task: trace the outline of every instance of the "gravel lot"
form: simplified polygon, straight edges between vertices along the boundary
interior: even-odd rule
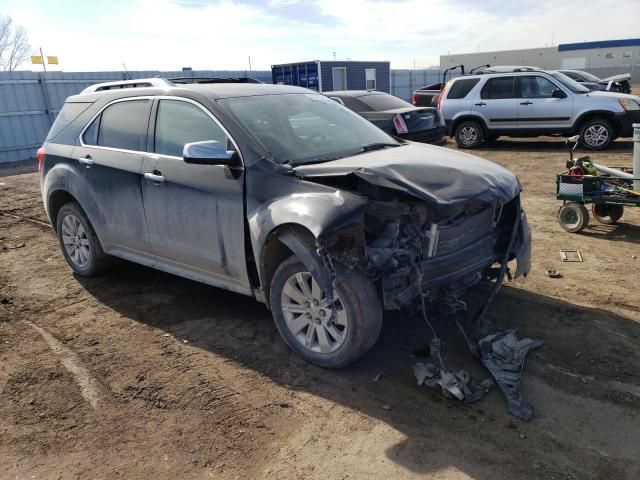
[[[429,341],[427,329],[418,317],[387,315],[380,342],[366,358],[348,369],[329,372],[307,364],[289,351],[279,337],[267,310],[252,299],[131,264],[123,264],[104,276],[88,279],[74,277],[62,257],[52,230],[38,221],[45,222],[37,173],[0,177],[0,478],[153,478],[412,479],[614,479],[640,479],[640,209],[627,209],[619,226],[592,225],[579,235],[565,234],[556,221],[555,174],[563,170],[567,155],[559,139],[499,140],[473,153],[513,169],[524,186],[523,200],[533,231],[533,271],[527,279],[505,286],[489,313],[503,325],[516,326],[522,336],[544,339],[546,345],[528,356],[522,392],[537,407],[537,418],[527,424],[508,416],[503,399],[495,388],[480,402],[465,406],[443,398],[437,391],[415,385],[410,367],[418,360],[413,353]],[[436,322],[445,340],[446,362],[484,377],[484,372],[465,349],[449,320]],[[593,155],[601,164],[630,166],[632,143],[626,139],[607,152]],[[584,263],[560,263],[559,249],[581,249]],[[543,272],[551,267],[562,272],[562,278],[550,279]]]

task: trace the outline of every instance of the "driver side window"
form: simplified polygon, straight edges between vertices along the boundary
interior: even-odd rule
[[[159,100],[156,119],[154,149],[157,154],[182,157],[184,145],[188,143],[211,140],[217,141],[227,146],[227,136],[216,122],[200,108],[193,104],[177,100]]]
[[[521,98],[552,98],[554,89],[555,90],[559,88],[550,81],[543,77],[537,76],[524,76],[520,78],[520,88]]]

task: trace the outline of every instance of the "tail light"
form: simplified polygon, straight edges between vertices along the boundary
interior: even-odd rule
[[[443,95],[443,91],[441,91],[438,95],[436,103],[437,103],[437,107],[438,111],[441,111],[441,104]]]
[[[43,168],[46,154],[45,155],[45,151],[44,147],[40,147],[37,151],[36,156],[36,158],[38,162],[38,171],[41,172]]]
[[[393,118],[393,122],[395,129],[398,134],[404,134],[408,133],[408,129],[402,117],[398,114],[396,114]]]
[[[418,104],[417,103],[418,96],[416,92],[415,91],[412,95],[412,103],[414,106]]]
[[[437,100],[437,108],[440,112],[441,110],[441,103],[448,86],[448,83],[446,83],[438,95]]]

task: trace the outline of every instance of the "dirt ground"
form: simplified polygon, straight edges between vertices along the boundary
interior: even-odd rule
[[[559,138],[528,141],[500,140],[472,153],[507,166],[518,175],[524,187],[523,200],[533,232],[533,270],[527,279],[507,285],[489,312],[501,325],[517,327],[521,336],[544,339],[545,347],[528,355],[522,392],[536,406],[536,419],[526,424],[506,414],[504,398],[494,389],[480,402],[468,406],[444,399],[438,391],[415,385],[411,367],[419,358],[413,353],[429,342],[428,330],[420,319],[401,314],[387,315],[380,341],[362,361],[341,371],[327,371],[305,363],[286,348],[265,308],[251,299],[131,264],[122,264],[106,275],[90,279],[74,277],[62,258],[52,229],[27,219],[45,221],[37,173],[0,177],[0,479],[144,478],[405,479],[640,479],[640,209],[627,209],[619,225],[609,226],[594,223],[580,235],[565,234],[556,221],[555,173],[562,170],[567,157]],[[444,338],[447,365],[465,368],[482,379],[486,374],[466,350],[450,321],[441,318],[436,325]],[[601,164],[630,166],[632,142],[618,140],[612,150],[594,155]],[[580,249],[584,263],[560,263],[559,249]],[[550,268],[559,270],[563,278],[551,279],[543,273]]]

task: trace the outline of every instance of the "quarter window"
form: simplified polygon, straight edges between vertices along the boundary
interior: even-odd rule
[[[216,122],[200,108],[187,102],[172,100],[160,100],[157,113],[155,135],[155,152],[159,154],[182,157],[185,144],[194,142],[215,140],[226,146],[227,136]]]
[[[476,78],[477,79],[464,79],[455,81],[452,85],[447,95],[447,99],[460,99],[465,98],[474,86],[478,83],[480,79]]]
[[[515,98],[514,89],[514,77],[496,77],[488,80],[481,92],[481,99],[504,99]]]
[[[149,100],[133,100],[116,103],[106,108],[85,133],[85,142],[91,143],[94,127],[97,131],[97,145],[105,147],[144,152],[147,126]]]
[[[559,88],[557,86],[545,78],[538,76],[524,76],[520,78],[520,88],[521,98],[552,98],[554,89],[555,90]]]

